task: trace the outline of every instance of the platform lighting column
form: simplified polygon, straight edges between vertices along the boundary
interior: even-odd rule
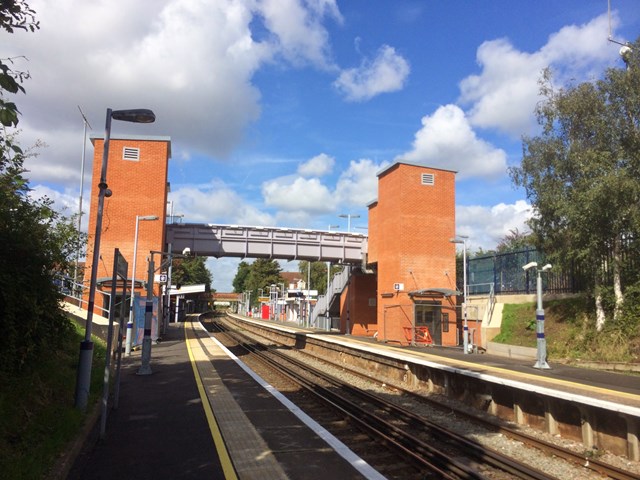
[[[464,354],[469,354],[469,341],[468,318],[468,312],[467,308],[468,298],[467,276],[466,253],[468,236],[459,235],[454,238],[450,239],[450,242],[458,244],[462,244],[463,248],[463,348]]]
[[[78,215],[77,228],[78,232],[81,232],[83,209],[83,197],[84,175],[86,152],[86,141],[87,125],[91,130],[91,127],[86,117],[80,108],[80,106],[77,106],[83,119],[83,144],[81,162],[80,178],[79,201]],[[82,294],[82,290],[79,286],[78,277],[79,261],[82,249],[78,248],[76,256],[74,271],[74,294],[78,294],[81,300]],[[77,304],[81,309],[81,301]]]
[[[342,218],[347,218],[348,221],[347,230],[349,234],[351,231],[351,219],[354,218],[360,218],[360,215],[354,214],[340,214],[339,217]]]
[[[104,201],[104,197],[110,197],[112,193],[108,188],[106,180],[112,119],[136,123],[151,123],[155,121],[155,114],[149,109],[115,110],[108,108],[106,112],[105,132],[100,179],[98,184],[99,188],[93,251],[85,332],[85,337],[80,346],[80,355],[77,376],[75,398],[75,407],[82,410],[86,408],[89,396],[93,353],[93,343],[91,339],[94,306],[97,283],[97,274],[100,257],[100,247]]]
[[[131,290],[129,309],[129,316],[127,324],[125,347],[125,355],[130,357],[132,344],[132,334],[134,319],[134,299],[135,279],[137,259],[137,250],[139,226],[139,221],[153,221],[158,220],[159,216],[142,216],[136,215],[136,220],[134,240],[133,263],[132,267]]]
[[[544,330],[544,325],[545,317],[542,299],[542,272],[546,272],[552,268],[552,264],[547,264],[541,268],[538,268],[537,262],[530,262],[522,267],[525,271],[525,272],[531,268],[536,268],[537,272],[537,290],[536,328],[537,348],[536,362],[533,367],[540,369],[551,369],[546,360],[547,353],[546,350],[546,342]]]

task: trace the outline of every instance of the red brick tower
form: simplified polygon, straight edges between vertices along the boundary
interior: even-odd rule
[[[415,328],[427,327],[434,344],[457,345],[456,286],[455,245],[449,241],[455,236],[455,172],[402,162],[398,162],[378,173],[378,199],[369,205],[369,228],[368,263],[377,273],[377,336],[379,340],[406,343],[416,336]]]
[[[136,216],[158,216],[158,221],[140,221],[138,231],[136,280],[147,281],[147,259],[150,251],[163,251],[164,247],[168,185],[168,163],[171,145],[169,137],[145,136],[118,136],[112,135],[110,139],[108,165],[106,179],[112,195],[104,200],[103,218],[100,251],[101,259],[98,269],[98,289],[109,290],[102,285],[106,281],[111,279],[115,248],[119,248],[129,265],[128,277],[132,274]],[[92,136],[91,140],[94,146],[93,173],[91,195],[91,205],[88,228],[89,237],[87,248],[85,274],[85,283],[87,283],[91,268],[98,202],[98,183],[100,179],[104,138]],[[96,307],[108,308],[105,297],[97,293],[95,301]],[[104,315],[102,311],[96,309],[95,314]],[[159,262],[159,257],[155,256],[155,262]]]

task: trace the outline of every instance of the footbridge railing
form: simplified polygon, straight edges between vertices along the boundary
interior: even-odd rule
[[[336,296],[340,295],[349,281],[351,273],[351,268],[347,266],[342,271],[335,274],[332,278],[329,284],[327,294],[318,296],[317,301],[311,313],[310,326],[321,328],[330,329],[330,325],[322,325],[328,323],[327,314]]]
[[[171,245],[172,253],[182,253],[187,247],[192,255],[216,257],[264,258],[290,260],[323,261],[346,264],[361,264],[366,257],[367,236],[363,234],[288,228],[205,224],[188,224],[170,224],[166,226],[166,243]]]

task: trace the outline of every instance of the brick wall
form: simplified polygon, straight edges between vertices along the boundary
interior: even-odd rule
[[[378,274],[377,314],[380,340],[406,342],[404,327],[410,327],[413,321],[413,300],[408,296],[409,291],[433,288],[455,289],[455,245],[449,241],[455,234],[455,172],[402,163],[397,163],[379,174],[378,197],[373,219],[376,224],[369,232]],[[455,325],[456,318],[455,309],[447,309],[451,325],[448,332],[442,332],[442,344],[454,346],[457,342]],[[433,175],[434,185],[422,185],[422,174]],[[404,290],[396,291],[393,286],[397,283],[404,284]],[[450,306],[450,299],[439,298],[446,306]]]
[[[113,257],[115,247],[119,248],[129,265],[129,277],[132,274],[136,216],[158,216],[158,221],[139,221],[137,252],[136,279],[146,281],[148,266],[147,259],[150,251],[164,251],[164,245],[166,216],[168,161],[170,154],[170,141],[165,137],[146,137],[142,139],[112,138],[110,140],[110,147],[106,179],[108,187],[112,192],[112,196],[104,199],[100,253],[101,257],[97,275],[98,279],[112,276]],[[91,192],[91,205],[88,229],[89,234],[85,275],[85,285],[89,282],[93,252],[93,246],[98,206],[98,184],[101,173],[104,142],[102,138],[91,138],[94,146],[93,172]],[[138,148],[140,153],[137,161],[123,159],[123,147]],[[101,295],[96,295],[96,305],[102,306]],[[160,261],[159,255],[155,255],[154,260],[157,268]]]

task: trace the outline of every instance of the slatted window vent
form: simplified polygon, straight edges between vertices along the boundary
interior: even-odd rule
[[[423,173],[421,176],[421,181],[422,185],[434,186],[435,182],[435,178],[434,174],[427,173]]]
[[[140,160],[140,150],[139,148],[129,147],[124,147],[123,150],[123,160],[138,161]]]

